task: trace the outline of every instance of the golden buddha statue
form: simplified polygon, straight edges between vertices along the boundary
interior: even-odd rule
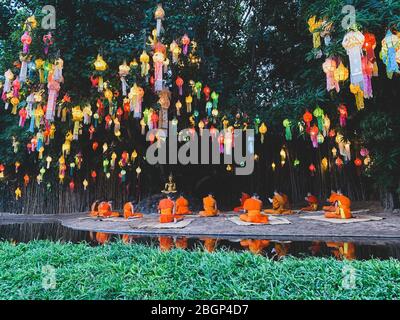
[[[174,181],[172,173],[169,176],[168,181],[165,185],[165,189],[161,191],[162,193],[167,194],[176,193],[177,191],[176,187],[176,183]]]

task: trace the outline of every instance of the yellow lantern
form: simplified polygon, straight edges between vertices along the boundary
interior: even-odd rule
[[[264,137],[268,130],[267,125],[266,127],[265,123],[262,123],[260,127],[259,126],[259,131],[261,135],[261,143],[264,143]]]
[[[136,150],[135,149],[132,153],[131,158],[133,162],[135,161],[138,155]]]
[[[22,192],[20,188],[18,186],[17,189],[15,191],[16,200],[19,200],[22,196]]]
[[[98,71],[102,72],[106,70],[107,68],[107,64],[104,60],[102,56],[99,53],[96,60],[94,63],[95,70]]]
[[[336,158],[337,154],[337,150],[334,146],[331,151],[334,158]]]
[[[84,191],[86,191],[89,184],[89,183],[86,179],[83,181]]]
[[[275,171],[276,169],[276,164],[273,162],[271,166],[272,170]]]
[[[179,99],[176,103],[177,115],[179,116],[181,115],[180,111],[182,107],[182,104]]]
[[[138,67],[138,63],[136,59],[133,59],[130,63],[130,67],[136,69]]]
[[[44,83],[44,65],[45,61],[43,59],[39,58],[35,60],[36,71],[37,69],[39,73],[39,75],[40,83]]]
[[[83,117],[83,111],[82,111],[80,106],[74,106],[76,107],[72,108],[72,119],[74,123],[73,138],[73,140],[78,140],[79,138],[80,122],[82,121]]]
[[[150,69],[150,65],[149,64],[150,58],[146,51],[144,50],[140,57],[141,67],[141,73],[142,77],[143,77],[148,75]]]
[[[113,97],[113,92],[109,89],[107,88],[104,93],[104,97],[108,100],[109,104],[111,105]]]
[[[321,161],[321,165],[322,171],[327,171],[328,167],[328,160],[325,156]]]
[[[349,76],[349,71],[344,65],[341,61],[338,67],[334,72],[334,79],[338,82],[342,82],[347,80]]]
[[[157,22],[157,28],[156,26],[157,33],[157,37],[159,37],[161,33],[162,27],[162,20],[163,20],[165,16],[165,12],[162,6],[162,4],[158,4],[154,14],[154,16]]]
[[[187,96],[185,100],[186,102],[187,112],[190,113],[192,112],[192,106],[193,98],[190,94],[189,96]]]
[[[17,113],[17,107],[19,103],[20,102],[18,97],[12,97],[10,101],[13,107],[11,113],[14,115],[18,114]]]

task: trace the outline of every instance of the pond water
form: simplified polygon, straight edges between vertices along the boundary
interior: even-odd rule
[[[220,249],[235,251],[249,251],[255,254],[260,254],[269,258],[278,259],[289,255],[302,258],[309,256],[324,257],[334,257],[338,259],[352,259],[365,260],[373,258],[382,259],[396,258],[400,260],[400,242],[388,242],[382,241],[370,243],[360,242],[295,241],[275,241],[271,239],[240,239],[189,238],[181,237],[153,237],[133,236],[121,234],[109,234],[74,230],[64,227],[58,223],[23,223],[21,224],[0,225],[0,240],[18,243],[26,243],[33,240],[45,240],[76,243],[86,242],[94,246],[116,241],[122,241],[128,245],[135,243],[158,247],[164,251],[179,248],[187,250],[204,250],[210,252]]]

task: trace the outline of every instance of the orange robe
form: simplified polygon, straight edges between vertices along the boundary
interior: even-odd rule
[[[213,238],[205,238],[200,240],[204,241],[204,247],[207,252],[211,253],[215,251],[217,240]]]
[[[217,205],[216,201],[212,196],[208,196],[203,199],[203,201],[204,211],[202,211],[200,212],[200,216],[207,217],[217,216],[218,214],[218,210],[216,209],[216,205]]]
[[[328,202],[332,205],[328,206],[323,206],[323,210],[326,211],[331,212],[335,212],[336,210],[335,203],[337,199],[338,195],[337,193],[332,192],[328,200]]]
[[[185,238],[179,238],[175,240],[175,244],[176,248],[183,249],[187,249],[188,245],[188,241],[187,238],[183,237]]]
[[[355,246],[353,243],[349,243],[345,242],[344,243],[338,242],[339,243],[331,242],[327,242],[327,247],[334,249],[332,252],[337,259],[341,259],[354,260],[356,257]]]
[[[350,219],[352,218],[351,209],[351,200],[347,197],[343,195],[337,195],[336,198],[336,203],[335,212],[325,212],[325,216],[326,218],[345,219]]]
[[[307,197],[306,200],[307,201],[309,205],[306,207],[301,209],[301,211],[317,211],[318,207],[318,198],[313,195],[311,195]]]
[[[188,215],[192,213],[189,209],[189,204],[188,200],[183,197],[179,197],[176,201],[176,215]]]
[[[273,200],[272,207],[274,208],[270,209],[264,210],[265,213],[274,214],[290,214],[294,213],[289,209],[289,204],[287,195],[283,194],[277,194],[279,195],[274,195]]]
[[[110,239],[110,237],[111,235],[107,233],[103,233],[99,232],[97,233],[96,234],[96,240],[99,244],[103,244],[107,243]]]
[[[233,212],[242,212],[244,209],[244,204],[246,200],[252,198],[246,193],[242,193],[242,196],[240,200],[241,204],[239,207],[234,208]]]
[[[170,223],[174,222],[175,219],[180,220],[184,218],[182,217],[177,217],[177,216],[173,214],[173,211],[175,204],[171,199],[162,199],[159,203],[158,209],[160,210],[160,215],[159,219],[160,223]]]
[[[127,202],[124,206],[123,209],[124,217],[125,219],[134,218],[139,218],[143,217],[143,214],[139,213],[135,213],[134,211],[134,207],[131,202]]]
[[[107,202],[101,202],[98,207],[99,214],[97,214],[101,217],[107,218],[114,217],[119,217],[120,214],[117,212],[112,212],[111,207],[111,205]]]
[[[246,212],[248,213],[240,215],[240,218],[242,221],[254,223],[268,223],[268,216],[261,214],[262,206],[262,201],[255,199],[251,198],[246,200],[244,204],[244,210],[248,211]]]
[[[260,254],[264,248],[268,247],[270,243],[270,241],[268,240],[244,240],[239,243],[244,247],[248,247],[250,252],[254,253],[255,254]]]
[[[97,217],[99,214],[98,210],[99,202],[94,202],[91,207],[91,209],[90,216],[95,217]]]
[[[290,246],[289,244],[276,243],[274,247],[276,254],[279,257],[277,258],[282,258],[286,256],[289,252]]]
[[[167,237],[163,236],[161,237],[159,237],[159,243],[161,251],[169,251],[173,248],[174,242],[173,244],[173,239],[171,237]]]

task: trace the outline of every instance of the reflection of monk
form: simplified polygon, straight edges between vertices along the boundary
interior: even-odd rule
[[[187,249],[188,245],[188,241],[186,237],[182,237],[184,238],[178,238],[175,240],[175,244],[176,248],[183,249]]]
[[[135,213],[134,208],[134,206],[132,202],[127,202],[124,206],[123,210],[124,214],[124,218],[126,219],[133,218],[139,218],[143,217],[143,214],[139,213]]]
[[[286,195],[282,193],[275,192],[274,195],[273,199],[269,199],[269,200],[272,204],[272,209],[270,209],[264,210],[265,213],[274,214],[290,214],[294,213],[290,210],[290,207],[287,195]]]
[[[217,203],[212,194],[209,194],[208,196],[203,199],[203,201],[204,211],[202,211],[200,212],[200,216],[206,217],[210,217],[218,215],[218,212]]]
[[[112,209],[112,202],[108,202],[104,201],[105,202],[101,202],[98,207],[98,212],[100,217],[108,218],[113,217],[119,217],[120,214],[117,212],[113,212]]]
[[[269,246],[270,242],[269,240],[243,240],[239,243],[244,247],[248,247],[250,252],[254,253],[255,254],[260,254],[264,249],[265,248]]]
[[[353,243],[341,242],[328,242],[326,243],[327,247],[334,249],[332,251],[332,252],[334,256],[338,259],[354,260],[356,257],[355,246]]]
[[[307,200],[308,206],[301,209],[301,211],[317,211],[318,207],[318,201],[317,197],[313,195],[310,193],[308,193],[306,199],[305,197],[306,202]]]
[[[261,214],[262,206],[263,205],[261,200],[259,199],[258,195],[254,194],[252,198],[246,200],[244,204],[244,210],[248,213],[240,215],[240,218],[242,221],[254,223],[268,223],[268,216]]]
[[[320,252],[321,248],[321,242],[319,241],[313,241],[311,247],[309,248],[311,252],[312,255],[314,256],[318,254]]]
[[[250,195],[246,193],[243,193],[242,191],[242,196],[240,200],[241,205],[238,207],[234,208],[233,212],[240,212],[244,211],[244,204],[247,199],[250,199]]]
[[[107,233],[103,233],[100,232],[96,233],[96,241],[100,244],[107,244],[105,243],[109,242],[111,235]]]
[[[133,239],[133,237],[132,236],[127,234],[123,234],[122,237],[122,241],[124,244],[128,244],[132,243]]]
[[[160,223],[171,223],[175,221],[176,220],[181,220],[184,218],[182,217],[178,217],[174,214],[175,212],[175,204],[173,200],[172,200],[170,196],[165,197],[167,198],[161,200],[158,207],[160,215],[159,219]]]
[[[192,213],[189,209],[189,201],[181,195],[176,201],[176,215],[188,215]]]
[[[288,253],[290,248],[290,244],[284,243],[276,243],[274,247],[273,253],[274,251],[278,257],[279,258],[285,257]]]
[[[351,200],[347,197],[343,195],[339,190],[335,198],[335,210],[334,212],[328,211],[325,212],[325,216],[326,218],[345,219],[350,219],[352,218],[351,209]]]
[[[211,253],[215,251],[217,240],[213,238],[203,238],[202,241],[204,241],[204,247],[207,252]]]
[[[173,239],[170,237],[161,236],[160,238],[159,236],[159,243],[161,251],[170,251],[173,247],[174,246]]]

